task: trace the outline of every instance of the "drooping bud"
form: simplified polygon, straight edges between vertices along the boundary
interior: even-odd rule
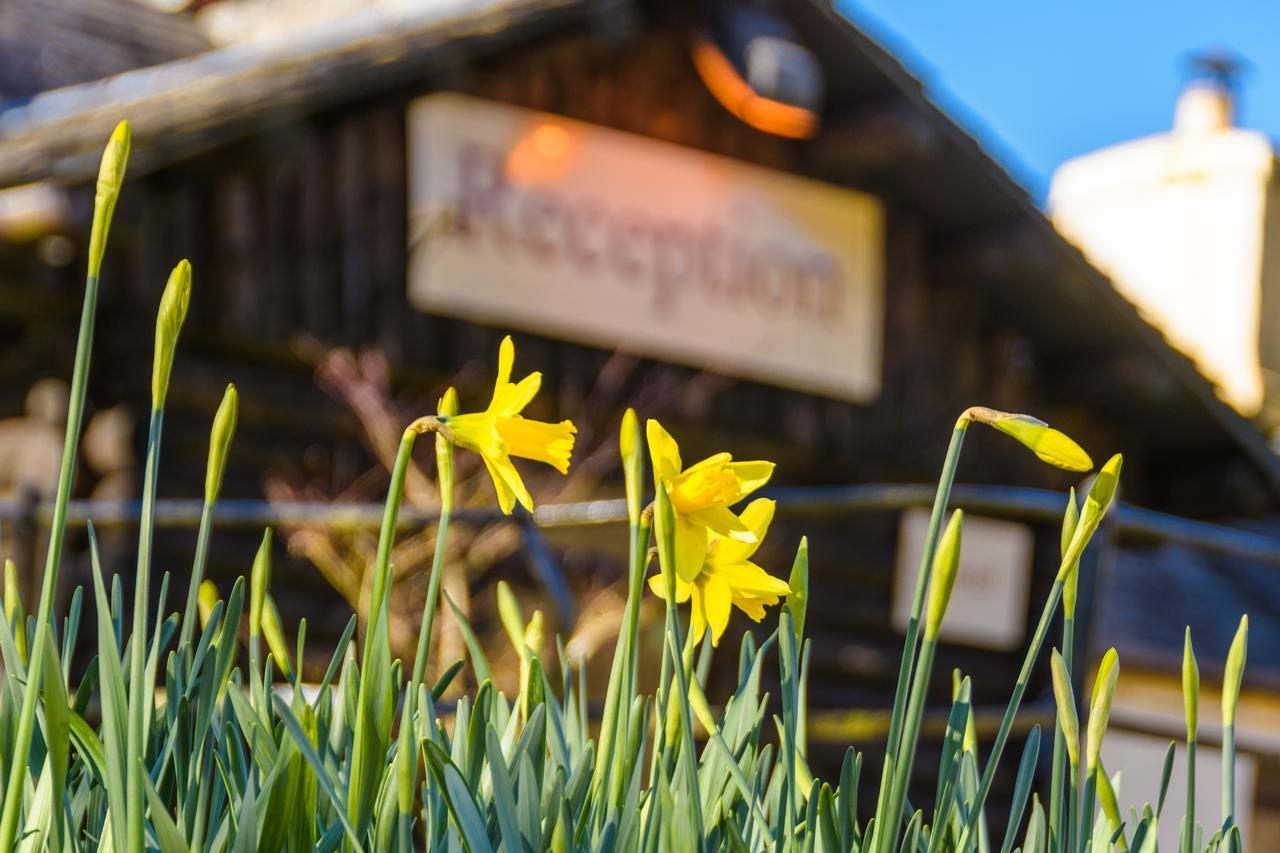
[[[1088,723],[1087,738],[1086,767],[1091,774],[1097,768],[1103,741],[1105,736],[1119,673],[1119,665],[1117,651],[1112,647],[1104,656],[1096,673]]]
[[[1002,412],[985,407],[972,407],[964,413],[969,420],[986,424],[1012,437],[1036,454],[1042,461],[1059,468],[1072,471],[1089,471],[1093,466],[1091,458],[1074,440],[1040,420],[1029,415]]]
[[[170,275],[161,300],[156,323],[152,389],[152,410],[162,410],[166,398],[178,338],[187,313],[191,288],[191,264],[185,259],[178,263]]]
[[[1247,652],[1248,615],[1242,616],[1227,657],[1224,673],[1222,700],[1222,716],[1224,726],[1234,726]]]
[[[238,393],[234,384],[228,384],[212,425],[205,486],[205,502],[211,504],[216,500],[221,490],[229,449],[237,426],[238,416]]]
[[[943,534],[934,557],[932,575],[929,590],[928,606],[924,637],[928,641],[936,640],[940,628],[947,608],[957,575],[961,545],[961,532],[963,521],[963,511],[955,510]]]
[[[127,121],[121,121],[116,127],[110,138],[103,155],[96,187],[94,213],[91,229],[88,262],[88,276],[95,279],[99,276],[109,228],[124,179],[131,146],[131,127]]]
[[[1051,673],[1059,726],[1062,731],[1070,765],[1075,768],[1079,766],[1079,745],[1080,740],[1078,718],[1071,681],[1061,654],[1054,648],[1051,659]]]

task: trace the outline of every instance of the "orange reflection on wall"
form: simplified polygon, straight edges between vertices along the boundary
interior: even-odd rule
[[[704,38],[696,38],[692,48],[692,57],[695,67],[707,88],[724,107],[746,124],[769,133],[790,138],[802,139],[811,137],[816,133],[819,122],[817,115],[809,110],[777,101],[757,94],[741,76],[716,45]]]
[[[537,124],[514,145],[508,157],[506,167],[508,178],[516,182],[548,181],[561,177],[567,170],[571,160],[573,141],[569,132],[558,123],[542,122]]]

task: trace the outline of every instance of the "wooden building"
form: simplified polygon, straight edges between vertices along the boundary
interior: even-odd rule
[[[1273,512],[1280,502],[1280,464],[1256,429],[1217,398],[1212,387],[1058,234],[1029,197],[974,139],[944,114],[897,60],[822,0],[761,5],[812,58],[823,85],[810,132],[785,135],[758,129],[726,108],[726,93],[697,59],[697,46],[738,4],[652,0],[480,0],[461,4],[373,2],[345,17],[0,105],[0,186],[39,182],[65,192],[69,213],[61,233],[83,248],[98,152],[116,120],[134,124],[134,151],[104,274],[92,395],[98,406],[126,402],[142,413],[151,346],[150,317],[171,264],[185,256],[195,265],[195,291],[171,403],[166,479],[174,493],[194,494],[209,417],[227,379],[242,385],[244,425],[230,488],[239,497],[259,494],[262,467],[311,445],[359,444],[358,432],[314,384],[296,337],[386,350],[400,383],[426,389],[474,363],[490,363],[501,335],[513,329],[523,367],[542,370],[564,416],[588,395],[615,347],[575,321],[582,306],[558,301],[563,320],[492,316],[455,293],[423,312],[414,255],[456,235],[455,209],[427,219],[410,189],[426,137],[414,116],[424,102],[478,107],[486,115],[564,117],[571,132],[605,144],[651,145],[678,162],[713,154],[727,183],[801,179],[807,189],[853,191],[879,211],[877,223],[836,242],[865,260],[871,342],[855,367],[872,378],[856,388],[813,390],[753,367],[706,372],[720,362],[688,348],[670,362],[646,347],[619,390],[622,398],[660,375],[694,391],[676,395],[661,413],[691,454],[723,447],[778,460],[778,487],[863,483],[910,484],[935,480],[955,416],[972,403],[1035,414],[1074,435],[1098,459],[1124,451],[1124,499],[1152,510],[1216,522]],[[813,704],[827,709],[882,708],[896,670],[900,638],[893,626],[894,567],[903,523],[899,505],[871,511],[787,520],[770,555],[780,565],[803,531],[813,542]],[[10,245],[0,259],[0,370],[9,407],[42,370],[68,373],[81,265],[50,266],[32,247]],[[1006,697],[1025,637],[1057,563],[1057,530],[1043,513],[1027,523],[1030,560],[1015,644],[949,644],[941,665],[977,673],[976,702],[988,705]],[[972,433],[958,481],[1062,490],[1077,483],[994,434]],[[1121,656],[1163,670],[1164,634],[1145,647],[1137,636]],[[613,188],[627,176],[601,174],[596,192],[604,200],[646,190]],[[1253,620],[1274,642],[1279,601]],[[702,318],[708,339],[725,335],[715,314]],[[433,107],[432,122],[463,121],[457,114]],[[1045,696],[1047,666],[1030,694]],[[1223,656],[1216,639],[1201,661]],[[1106,565],[1094,595],[1106,597]]]

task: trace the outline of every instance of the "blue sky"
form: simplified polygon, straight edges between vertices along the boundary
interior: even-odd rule
[[[1223,0],[1219,2],[1189,2],[1185,0],[980,0],[968,3],[946,0],[836,0],[842,11],[899,57],[913,73],[925,81],[936,101],[981,141],[1039,200],[1045,195],[1052,170],[1064,160],[1109,144],[1168,129],[1174,101],[1183,76],[1183,58],[1191,51],[1222,45],[1249,60],[1239,112],[1240,124],[1280,137],[1280,5],[1273,0]]]

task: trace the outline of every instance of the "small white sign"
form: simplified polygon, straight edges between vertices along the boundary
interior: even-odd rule
[[[1025,635],[1034,535],[1028,526],[1012,522],[965,515],[959,569],[947,612],[939,636],[947,641],[1000,650],[1010,650],[1020,646]],[[920,560],[926,541],[930,512],[924,509],[911,508],[901,516],[895,575],[893,615],[895,627],[904,632],[910,615]]]
[[[884,220],[882,204],[872,196],[655,140],[463,95],[444,93],[417,99],[408,112],[409,296],[418,309],[557,336],[854,401],[869,402],[879,394],[882,352]]]
[[[1171,738],[1112,729],[1108,731],[1102,746],[1102,765],[1112,776],[1120,770],[1121,778],[1117,799],[1121,814],[1128,817],[1131,806],[1140,814],[1147,803],[1154,803],[1159,794],[1164,761]],[[1210,837],[1222,821],[1222,751],[1202,741],[1197,748],[1195,789],[1196,821],[1205,827],[1205,838]],[[1165,820],[1159,821],[1158,840],[1160,849],[1176,851],[1186,802],[1186,755],[1183,743],[1178,743],[1166,796]],[[1236,817],[1247,851],[1253,814],[1257,774],[1257,760],[1249,753],[1237,752],[1235,766]],[[1168,819],[1170,812],[1178,817]]]

